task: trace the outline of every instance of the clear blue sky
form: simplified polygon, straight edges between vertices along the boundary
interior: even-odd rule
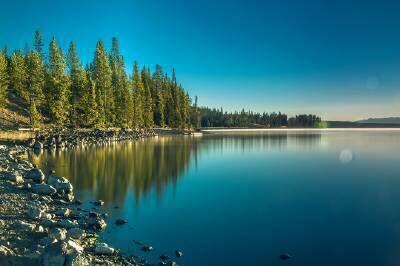
[[[119,39],[122,52],[130,70],[134,60],[152,67],[157,63],[162,64],[169,73],[174,65],[179,79],[192,96],[198,95],[200,104],[232,110],[244,108],[259,111],[281,111],[289,114],[311,112],[316,113],[327,119],[341,119],[348,120],[371,117],[400,116],[400,5],[398,1],[292,0],[276,0],[266,1],[254,0],[206,1],[170,0],[138,1],[134,0],[118,1],[27,1],[2,1],[0,20],[0,46],[7,45],[9,49],[24,48],[26,42],[32,43],[33,32],[39,28],[47,42],[54,35],[65,50],[70,40],[75,40],[84,63],[92,59],[96,40],[103,39],[109,47],[113,35]]]

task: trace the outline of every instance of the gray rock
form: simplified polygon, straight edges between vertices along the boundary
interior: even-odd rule
[[[47,184],[34,184],[31,189],[33,193],[44,195],[50,195],[56,193],[56,189],[53,187]]]
[[[100,255],[112,255],[114,252],[115,251],[114,248],[110,247],[105,243],[97,243],[95,247],[95,254]]]
[[[85,237],[86,235],[85,231],[84,230],[77,227],[73,228],[72,228],[68,230],[68,236],[74,239],[81,239]]]
[[[25,173],[25,178],[30,179],[37,183],[41,183],[45,180],[45,176],[41,169],[35,168],[33,168]]]
[[[7,247],[3,245],[0,245],[0,256],[10,256],[14,255],[14,252],[10,249]]]
[[[89,216],[89,217],[86,224],[88,228],[96,230],[100,230],[104,229],[107,225],[104,219],[103,219],[98,216]]]
[[[55,214],[59,216],[66,217],[66,218],[70,216],[71,212],[71,210],[67,208],[60,208],[56,210]]]
[[[50,236],[47,236],[43,238],[38,241],[38,244],[42,246],[46,246],[45,247],[53,243],[57,242],[57,239],[49,237]]]
[[[36,227],[36,225],[34,224],[28,223],[24,221],[17,221],[16,224],[19,229],[26,231],[34,231]]]
[[[69,180],[64,177],[58,177],[54,175],[52,175],[48,178],[47,183],[48,184],[54,187],[57,191],[59,193],[71,194],[73,191],[73,187]]]
[[[16,172],[8,172],[5,174],[5,178],[10,181],[15,182],[17,184],[23,184],[24,182],[24,180],[20,173]]]
[[[68,219],[64,219],[62,220],[57,223],[58,225],[58,226],[66,228],[72,228],[78,226],[78,223],[76,221],[72,221]]]
[[[58,241],[63,240],[65,240],[67,236],[67,230],[63,228],[51,228],[53,229],[49,230],[49,237]]]
[[[45,214],[39,207],[35,206],[28,206],[27,211],[27,216],[32,219],[41,219]]]

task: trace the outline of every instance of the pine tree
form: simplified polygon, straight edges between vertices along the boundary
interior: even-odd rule
[[[175,70],[174,68],[172,73],[171,88],[171,94],[173,101],[173,108],[172,112],[173,116],[173,120],[172,127],[177,128],[183,128],[185,127],[184,123],[182,119],[181,111],[180,107],[182,103],[180,99],[179,92],[179,88],[177,82]]]
[[[130,92],[130,86],[128,78],[125,69],[124,59],[120,53],[118,40],[114,37],[112,40],[112,47],[110,55],[111,80],[112,85],[115,104],[115,125],[121,127],[126,127],[130,124],[133,110],[132,103],[132,96]]]
[[[139,71],[139,67],[137,62],[134,62],[134,67],[132,79],[132,87],[134,104],[134,112],[133,123],[134,127],[139,128],[143,127],[144,125],[143,113],[144,109],[144,105],[143,101],[144,95],[144,86],[142,80],[141,75]]]
[[[0,107],[2,107],[4,106],[6,102],[6,98],[8,87],[9,81],[7,64],[7,57],[6,53],[2,51],[1,53],[0,51]]]
[[[25,58],[20,50],[19,50],[12,54],[10,62],[10,71],[9,75],[10,79],[10,85],[11,91],[17,95],[17,96],[26,101],[28,98],[27,85],[27,81],[28,77],[27,70],[25,62]]]
[[[82,122],[82,126],[90,128],[95,128],[99,127],[100,124],[98,118],[99,113],[98,112],[97,105],[96,88],[95,84],[93,80],[90,76],[89,70],[86,71],[86,76],[88,77],[84,93],[83,93],[81,101],[81,105],[83,109],[82,112],[82,116],[81,120]]]
[[[66,69],[64,57],[61,50],[57,45],[55,38],[53,36],[49,49],[49,55],[47,83],[46,87],[47,109],[49,113],[50,118],[52,122],[59,126],[63,126],[67,121],[69,114],[70,105],[69,102],[70,93],[69,88],[69,81],[66,75]]]
[[[70,94],[71,98],[70,100],[71,104],[70,121],[73,126],[82,126],[84,123],[85,111],[87,107],[83,105],[83,98],[85,93],[88,93],[87,77],[78,57],[75,44],[71,41],[69,48],[67,60],[67,64],[69,73],[70,83]]]
[[[164,77],[163,73],[162,68],[161,66],[157,64],[155,72],[153,76],[152,87],[153,110],[154,114],[154,121],[156,125],[163,127],[165,126],[165,110],[164,87]]]
[[[114,121],[114,97],[112,92],[111,71],[109,63],[103,41],[98,41],[96,48],[95,56],[93,64],[93,77],[96,87],[97,106],[99,111],[98,122],[98,126],[112,126]]]
[[[34,47],[36,52],[43,58],[43,53],[42,55],[43,49],[43,43],[42,39],[41,34],[39,31],[35,31],[34,38]]]
[[[27,98],[26,100],[29,106],[30,119],[30,123],[33,128],[39,127],[42,119],[39,110],[42,104],[44,99],[44,95],[45,75],[45,71],[43,63],[40,55],[36,51],[32,51],[26,55],[27,82]]]
[[[144,99],[143,104],[144,102],[143,112],[143,116],[144,124],[145,128],[150,128],[154,126],[153,115],[153,107],[151,94],[150,87],[147,85],[145,85],[144,95]]]

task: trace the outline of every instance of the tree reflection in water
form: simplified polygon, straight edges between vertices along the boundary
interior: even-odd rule
[[[269,134],[212,135],[199,138],[194,137],[168,136],[144,139],[139,141],[116,143],[98,146],[85,146],[69,150],[60,150],[44,151],[38,154],[31,153],[29,156],[31,161],[47,172],[54,169],[57,175],[61,175],[70,179],[74,186],[78,196],[89,195],[90,198],[101,199],[109,203],[120,204],[125,200],[126,194],[132,191],[137,203],[151,191],[155,191],[157,195],[161,200],[166,184],[171,184],[175,186],[178,180],[188,171],[191,162],[197,165],[197,157],[206,152],[218,153],[227,148],[242,152],[258,149],[263,150],[284,150],[298,146],[311,148],[321,143],[321,133],[292,134],[286,133],[267,133]]]

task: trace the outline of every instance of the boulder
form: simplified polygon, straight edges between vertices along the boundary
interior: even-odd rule
[[[77,221],[73,220],[65,219],[61,220],[57,223],[60,227],[61,227],[69,229],[74,227],[78,226],[78,225]]]
[[[47,184],[52,186],[56,189],[58,193],[71,194],[73,191],[73,187],[69,180],[64,177],[58,177],[54,175],[52,175],[48,178],[47,183]]]
[[[175,254],[177,257],[182,257],[183,255],[183,251],[179,250],[177,250],[176,249]]]
[[[22,221],[21,222],[20,220],[16,222],[17,227],[22,230],[25,231],[34,231],[36,227],[36,225],[34,224],[29,223]]]
[[[63,228],[53,228],[49,230],[49,237],[58,241],[66,239],[67,235],[67,230]]]
[[[56,193],[56,189],[50,185],[46,184],[33,184],[31,188],[32,192],[36,193],[37,194],[46,195],[50,195]]]
[[[95,230],[100,230],[104,229],[107,225],[104,219],[103,219],[97,215],[98,216],[89,216],[86,223],[87,228]]]
[[[45,176],[41,169],[35,168],[33,168],[25,173],[25,178],[30,179],[37,183],[41,183],[45,180]]]
[[[28,206],[27,211],[27,216],[32,219],[40,219],[45,216],[45,214],[39,207],[35,206]]]
[[[59,241],[46,246],[41,256],[41,265],[73,265],[72,263],[79,255],[84,249],[76,243],[72,241]]]
[[[5,179],[16,183],[17,184],[23,184],[24,182],[24,180],[21,174],[17,172],[7,172],[3,175],[5,178]]]
[[[59,216],[65,217],[69,217],[71,213],[71,210],[67,208],[60,208],[56,210],[55,214]]]
[[[68,230],[68,236],[74,239],[81,239],[85,237],[86,235],[85,231],[84,230],[77,227],[73,228],[72,228]]]
[[[122,225],[127,223],[127,221],[123,219],[117,219],[115,223],[117,224],[115,225]]]
[[[114,248],[110,247],[105,243],[97,243],[95,247],[95,254],[98,255],[112,255],[114,252],[115,251]]]

